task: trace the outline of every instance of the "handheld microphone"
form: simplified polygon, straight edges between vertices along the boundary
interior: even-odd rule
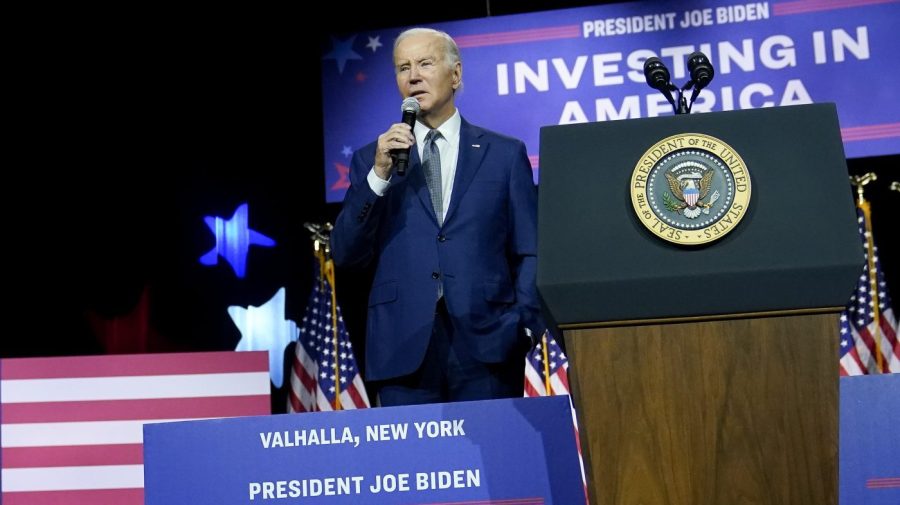
[[[402,115],[401,121],[413,128],[415,124],[416,117],[420,110],[420,106],[418,100],[413,97],[409,97],[403,100],[401,107]],[[403,176],[409,163],[410,148],[398,150],[396,154],[396,160],[397,174]]]
[[[649,57],[644,64],[644,75],[649,86],[662,92],[670,103],[675,107],[675,102],[671,92],[674,87],[670,82],[670,73],[660,58],[656,57]]]

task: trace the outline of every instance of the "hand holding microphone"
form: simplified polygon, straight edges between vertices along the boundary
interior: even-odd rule
[[[410,133],[415,124],[416,117],[420,110],[420,106],[417,99],[413,97],[408,97],[403,101],[401,106],[402,116],[401,122],[410,126]],[[397,153],[397,173],[402,176],[404,175],[409,162],[410,147],[406,148]]]
[[[408,97],[403,102],[401,107],[402,113],[401,123],[397,123],[391,126],[386,132],[379,136],[376,150],[375,167],[376,175],[385,180],[389,179],[392,168],[396,165],[398,175],[404,176],[409,162],[410,148],[416,142],[412,130],[420,107],[418,101],[412,97]]]

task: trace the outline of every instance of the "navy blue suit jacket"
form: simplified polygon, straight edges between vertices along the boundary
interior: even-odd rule
[[[365,177],[374,165],[375,142],[354,153],[350,173],[351,184],[332,234],[332,254],[337,266],[361,266],[377,261],[368,304],[366,360],[366,377],[371,380],[382,380],[413,373],[421,364],[431,337],[439,281],[443,283],[443,294],[455,331],[463,337],[476,360],[491,363],[523,358],[527,340],[523,328],[542,331],[536,289],[536,217],[537,195],[525,146],[521,141],[474,126],[462,119],[458,160],[449,207],[442,227],[438,225],[416,147],[412,148],[406,176],[393,175],[389,191],[379,198],[371,189]]]

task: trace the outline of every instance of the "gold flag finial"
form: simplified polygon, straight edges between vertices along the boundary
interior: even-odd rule
[[[313,242],[315,251],[319,251],[322,247],[326,255],[330,255],[330,233],[333,228],[332,224],[328,222],[322,224],[305,222],[303,226],[310,234],[310,238]]]
[[[862,175],[858,175],[850,176],[850,181],[852,185],[856,187],[858,198],[858,203],[862,204],[865,200],[864,195],[864,187],[869,183],[877,180],[877,174],[873,172],[869,172]]]

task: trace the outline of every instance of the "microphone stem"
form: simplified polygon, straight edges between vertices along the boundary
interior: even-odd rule
[[[690,108],[688,107],[686,99],[681,91],[679,91],[678,95],[678,107],[675,114],[687,114],[690,112]]]

